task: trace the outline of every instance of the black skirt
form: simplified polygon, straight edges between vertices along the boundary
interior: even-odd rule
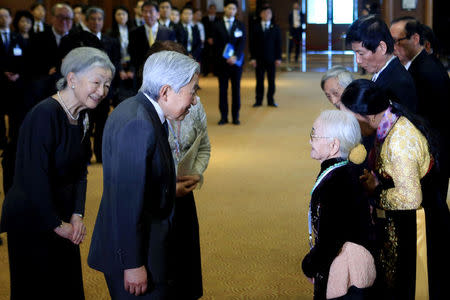
[[[27,232],[29,233],[8,232],[7,238],[8,242],[8,250],[10,267],[11,289],[11,300],[34,299],[66,299],[75,300],[84,299],[81,262],[79,246],[74,244],[70,241],[59,236],[53,232]]]

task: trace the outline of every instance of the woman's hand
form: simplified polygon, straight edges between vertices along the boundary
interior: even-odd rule
[[[379,184],[379,181],[373,171],[370,172],[366,169],[364,169],[364,174],[360,176],[360,179],[366,191],[371,195],[374,193],[375,189]]]
[[[65,238],[71,240],[72,240],[73,234],[73,228],[72,224],[68,223],[62,221],[62,224],[54,229],[54,232],[63,238]]]
[[[196,188],[197,185],[200,180],[200,175],[187,175],[183,176],[179,176],[177,177],[176,190],[176,195],[177,197],[181,197],[187,194]]]
[[[145,266],[140,266],[142,267],[132,269],[128,269],[124,270],[124,287],[126,291],[133,295],[138,296],[145,293],[147,289],[148,284],[147,273]]]
[[[73,234],[71,238],[72,242],[75,244],[79,245],[84,239],[86,235],[86,228],[81,217],[77,214],[73,214],[71,218],[70,223],[72,225],[73,229]]]

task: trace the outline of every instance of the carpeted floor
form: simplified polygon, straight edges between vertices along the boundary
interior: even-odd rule
[[[253,73],[245,74],[242,83],[241,126],[232,125],[218,126],[219,117],[217,80],[212,77],[202,78],[200,84],[202,88],[199,93],[208,115],[208,127],[212,148],[211,160],[205,175],[205,182],[202,188],[195,193],[200,225],[204,287],[204,299],[312,299],[312,287],[301,272],[300,263],[307,250],[307,209],[310,191],[320,164],[309,158],[309,133],[313,122],[322,109],[332,109],[319,87],[321,73],[278,73],[276,100],[279,108],[266,107],[253,108],[255,83]],[[102,193],[101,165],[94,164],[89,167],[88,186],[85,221],[90,234],[92,230]],[[86,299],[109,299],[106,285],[102,274],[89,268],[86,263],[90,240],[89,236],[81,247]],[[0,299],[9,299],[9,277],[6,244],[0,247]],[[2,234],[4,242],[6,236]]]

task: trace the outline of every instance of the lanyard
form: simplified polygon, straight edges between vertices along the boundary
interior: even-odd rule
[[[323,172],[320,175],[316,181],[314,185],[310,194],[312,196],[313,193],[317,187],[326,176],[334,170],[342,166],[346,165],[350,161],[346,160],[341,162],[340,162],[333,165],[329,167]],[[308,219],[309,239],[309,244],[311,249],[313,248],[312,229],[311,205],[311,201],[310,200],[308,215]]]
[[[181,146],[180,139],[181,121],[179,124],[178,129],[177,131],[178,135],[176,135],[173,129],[172,124],[169,120],[168,122],[169,128],[174,138],[175,146],[176,144],[176,149],[174,149],[177,162],[177,164],[179,160],[181,155]]]

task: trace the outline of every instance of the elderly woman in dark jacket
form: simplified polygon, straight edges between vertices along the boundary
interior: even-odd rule
[[[360,143],[361,137],[360,127],[355,117],[347,112],[330,110],[322,112],[313,125],[310,137],[311,151],[311,157],[321,162],[321,170],[311,193],[311,199],[308,217],[311,249],[302,262],[303,273],[314,283],[314,299],[327,299],[353,295],[353,299],[363,298],[374,279],[374,268],[373,259],[367,249],[369,245],[369,227],[370,223],[369,204],[363,193],[359,180],[361,168],[354,163],[361,163],[365,157],[365,150]],[[342,266],[342,257],[350,255],[355,252],[360,253],[360,260],[349,261],[349,266]],[[350,279],[341,287],[336,287],[336,277],[344,277]],[[361,266],[359,276],[353,276],[352,270],[356,264]],[[347,267],[351,270],[348,276],[339,276]],[[337,268],[339,275],[334,274]]]

